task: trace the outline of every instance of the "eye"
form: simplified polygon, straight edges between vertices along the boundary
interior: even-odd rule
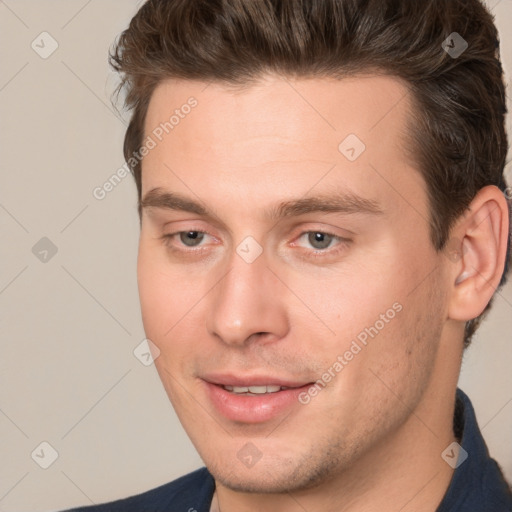
[[[192,249],[195,248],[202,247],[202,243],[209,234],[203,231],[195,230],[188,230],[186,231],[181,231],[162,235],[161,238],[166,246],[171,250],[185,252],[187,247]]]
[[[177,233],[181,242],[185,245],[191,247],[195,247],[199,245],[204,238],[205,234],[204,232],[196,231],[189,231],[185,232],[181,232]]]
[[[310,232],[305,232],[300,235],[299,240],[306,237],[307,243],[311,245],[315,249],[321,251],[330,247],[332,242],[336,240],[340,240],[340,237],[329,233],[318,231],[308,231]]]
[[[291,245],[300,247],[302,254],[300,257],[329,257],[337,255],[339,252],[345,250],[350,240],[334,234],[322,231],[305,231],[299,235]],[[208,237],[212,238],[213,245],[217,245],[218,240],[206,231],[193,230],[179,231],[161,236],[164,244],[169,250],[177,254],[193,256],[209,250],[211,244],[208,243]]]
[[[303,232],[290,244],[298,248],[297,255],[299,258],[308,261],[316,260],[322,262],[334,261],[333,258],[337,258],[343,255],[352,242],[352,240],[335,234],[317,230]]]
[[[307,241],[316,249],[325,249],[329,247],[331,243],[336,237],[330,234],[322,232],[307,232]]]

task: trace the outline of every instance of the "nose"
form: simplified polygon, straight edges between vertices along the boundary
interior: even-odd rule
[[[285,304],[286,289],[282,283],[268,266],[264,253],[251,263],[246,262],[234,251],[228,269],[224,276],[209,294],[208,312],[206,316],[206,328],[210,334],[231,346],[242,346],[258,339],[262,342],[272,342],[285,336],[289,327]]]

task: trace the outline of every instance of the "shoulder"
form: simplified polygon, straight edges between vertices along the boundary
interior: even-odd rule
[[[183,510],[183,512],[208,512],[215,487],[213,478],[206,468],[202,468],[168,483],[140,494],[106,503],[70,509],[63,512],[127,512],[145,510],[150,510],[156,512],[170,510]]]

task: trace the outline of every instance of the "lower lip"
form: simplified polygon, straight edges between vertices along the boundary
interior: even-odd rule
[[[311,383],[298,388],[288,389],[273,393],[268,393],[255,396],[233,393],[226,390],[221,386],[214,384],[205,381],[207,392],[212,403],[220,414],[229,420],[246,423],[259,423],[267,421],[295,407],[301,406],[299,399],[299,395],[310,387]]]

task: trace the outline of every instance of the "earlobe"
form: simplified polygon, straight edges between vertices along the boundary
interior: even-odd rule
[[[489,186],[480,190],[473,200],[469,207],[469,211],[454,229],[453,237],[461,242],[460,249],[460,257],[451,271],[453,283],[448,314],[449,318],[460,321],[467,321],[477,317],[481,314],[490,300],[500,282],[505,265],[506,252],[509,233],[509,213],[507,201],[500,190],[494,186]]]

